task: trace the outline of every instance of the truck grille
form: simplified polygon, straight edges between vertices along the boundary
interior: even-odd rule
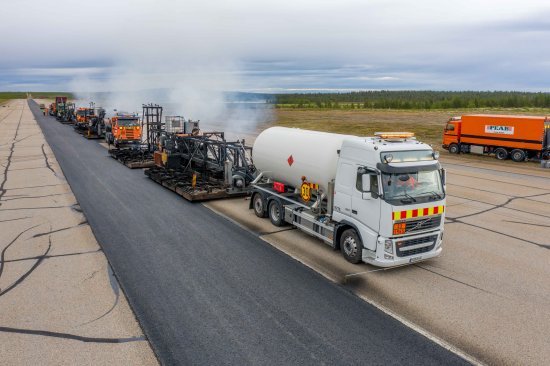
[[[404,257],[424,253],[431,251],[435,246],[438,236],[439,235],[432,235],[430,236],[417,238],[413,239],[397,241],[396,244],[396,251],[398,257]]]
[[[409,220],[405,221],[406,226],[405,231],[406,233],[413,232],[421,231],[435,228],[439,227],[441,222],[441,215],[436,216]]]

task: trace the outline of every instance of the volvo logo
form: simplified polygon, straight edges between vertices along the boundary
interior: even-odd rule
[[[415,226],[407,230],[408,231],[414,231],[421,228],[424,224],[432,220],[429,218],[418,222]]]

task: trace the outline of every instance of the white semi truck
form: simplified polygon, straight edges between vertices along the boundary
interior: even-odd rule
[[[268,217],[273,224],[279,226],[290,224],[324,241],[336,250],[340,249],[344,257],[352,263],[364,262],[381,267],[399,266],[435,257],[441,254],[445,208],[445,173],[438,161],[438,154],[429,145],[419,142],[409,133],[378,133],[373,137],[363,137],[310,131],[291,128],[273,127],[262,132],[255,141],[253,149],[253,162],[259,173],[252,185],[252,193],[250,207],[258,217]]]

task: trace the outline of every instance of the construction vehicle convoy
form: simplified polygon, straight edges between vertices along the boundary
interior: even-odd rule
[[[485,115],[462,115],[464,116],[451,118],[446,125],[443,137],[443,147],[453,154],[464,153],[487,154],[494,154],[497,159],[502,160],[510,158],[517,163],[529,159],[539,159],[546,160],[550,159],[550,121],[547,117],[529,116]]]
[[[198,121],[185,120],[182,116],[170,116],[163,120],[161,105],[144,104],[141,120],[138,115],[118,112],[109,120],[104,119],[104,112],[96,113],[93,106],[76,111],[77,123],[86,124],[89,134],[103,137],[116,148],[108,150],[112,157],[132,168],[151,167],[144,172],[149,178],[191,201],[199,201],[243,195],[251,195],[249,207],[259,217],[268,218],[274,226],[291,225],[323,241],[335,249],[339,249],[347,260],[353,263],[365,262],[382,267],[393,267],[417,262],[438,256],[442,251],[443,228],[445,217],[446,175],[438,160],[440,154],[428,145],[416,140],[414,134],[405,132],[377,133],[371,138],[278,127],[268,128],[256,138],[253,148],[246,145],[244,140],[227,141],[223,132],[200,132]],[[449,120],[445,128],[443,146],[451,152],[494,154],[499,159],[510,157],[516,162],[529,158],[550,159],[550,121],[544,117],[466,115]]]
[[[124,162],[151,162],[145,173],[149,178],[191,201],[199,201],[251,194],[250,207],[258,217],[268,217],[275,226],[289,224],[320,239],[335,249],[339,249],[347,260],[353,263],[364,262],[383,267],[392,267],[421,261],[438,256],[442,250],[443,227],[445,212],[445,173],[438,161],[438,154],[430,146],[416,140],[412,133],[378,133],[373,137],[361,137],[276,127],[265,130],[257,137],[253,148],[246,145],[244,140],[227,141],[223,132],[201,132],[197,121],[190,121],[178,116],[172,116],[162,119],[162,107],[151,104],[144,106],[141,122],[138,115],[118,112],[104,126],[106,140],[117,147],[109,151],[113,157]],[[101,114],[80,108],[81,123],[85,119],[92,121]],[[100,137],[101,131],[93,128],[94,124],[88,124],[90,130]]]

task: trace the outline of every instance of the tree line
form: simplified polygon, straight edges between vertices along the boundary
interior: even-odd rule
[[[280,107],[303,108],[357,109],[452,109],[475,108],[523,108],[527,107],[538,108],[550,108],[550,93],[537,92],[493,91],[383,91],[366,91],[342,93],[283,94],[274,94],[269,97],[268,101]]]

